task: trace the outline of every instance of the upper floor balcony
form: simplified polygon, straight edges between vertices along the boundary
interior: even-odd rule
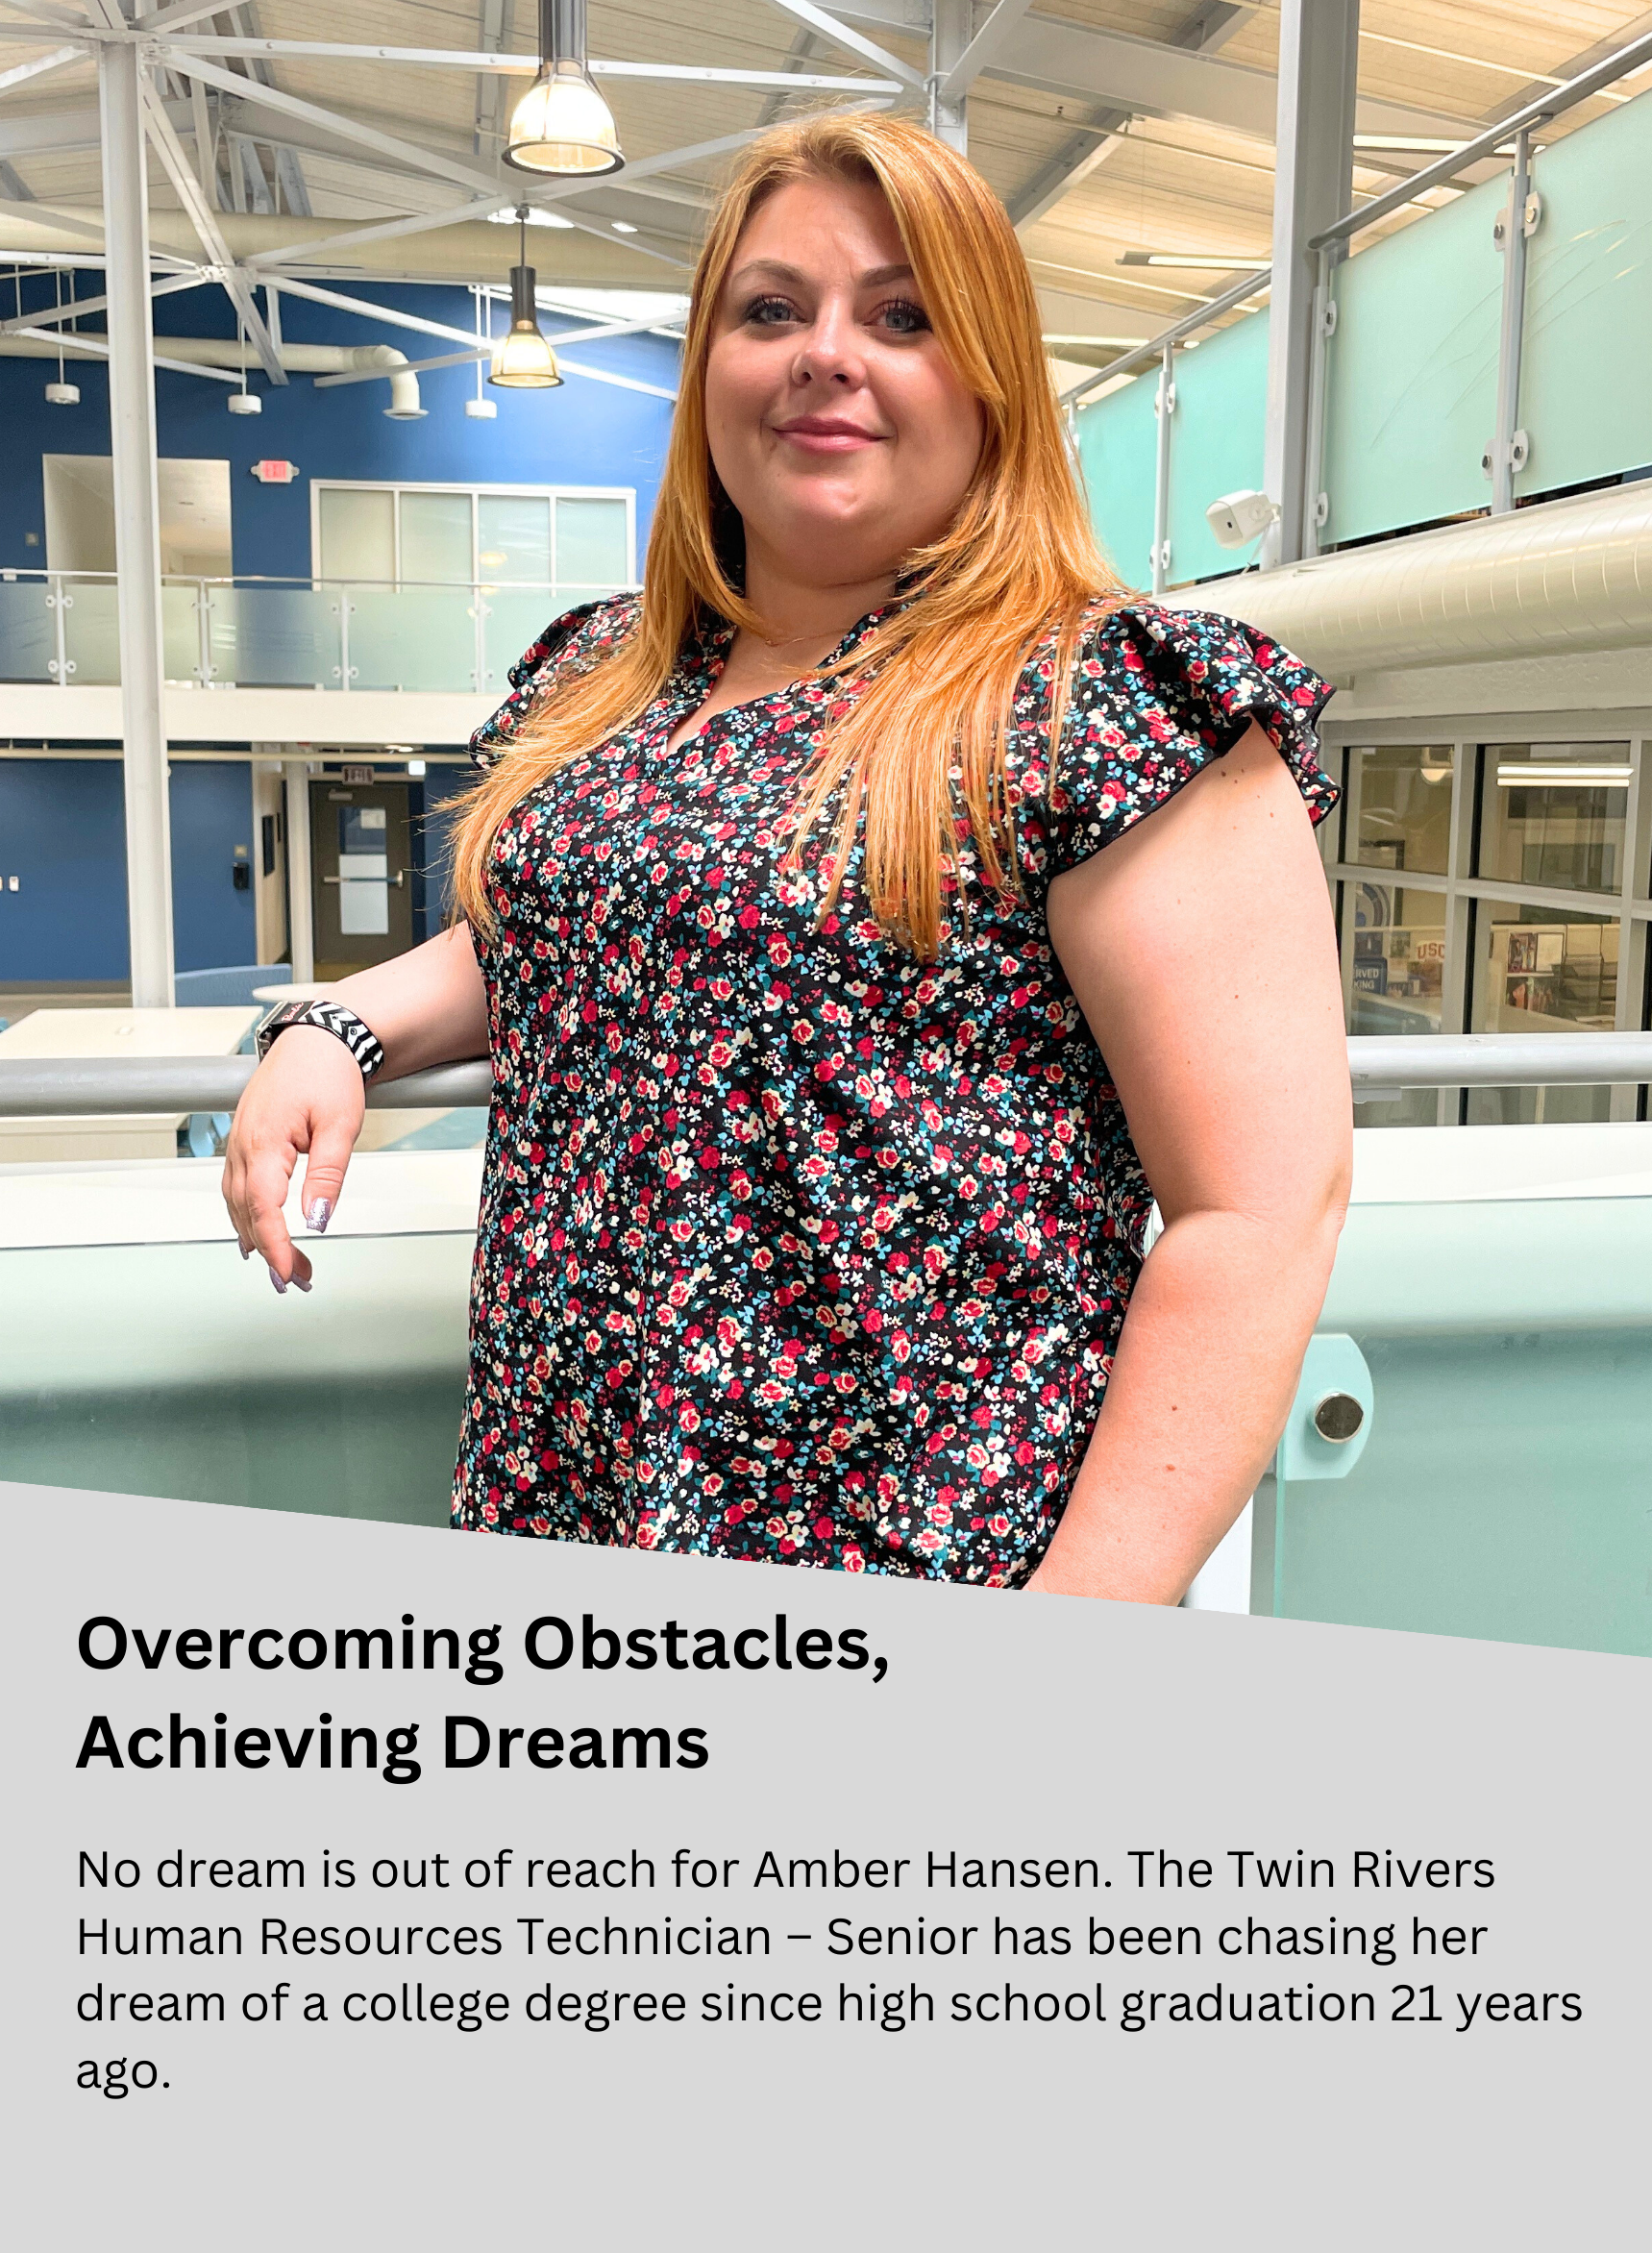
[[[620,590],[619,583],[168,577],[161,586],[167,737],[173,740],[383,742],[404,735],[420,742],[460,742],[507,694],[509,670],[551,619],[568,608]],[[11,570],[0,573],[0,670],[9,734],[45,739],[116,737],[121,733],[118,582],[113,574]]]

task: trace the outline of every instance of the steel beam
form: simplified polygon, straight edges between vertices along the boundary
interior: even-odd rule
[[[185,153],[147,70],[140,70],[140,85],[147,132],[194,231],[219,275],[270,383],[284,386],[288,380],[258,308],[250,282],[233,258],[200,181]]]
[[[854,55],[926,98],[927,87],[925,76],[809,0],[772,0],[772,4],[804,23],[830,45]]]
[[[973,0],[932,0],[933,9],[927,87],[929,131],[962,154],[967,152],[967,87],[970,81],[958,74],[972,43]]]
[[[68,62],[86,59],[88,51],[84,45],[65,45],[49,54],[0,71],[0,91],[41,76]]]
[[[1312,246],[1313,237],[1345,212],[1350,201],[1360,0],[1282,0],[1264,487],[1280,506],[1281,516],[1263,542],[1264,564],[1293,561],[1314,552],[1318,492],[1309,490],[1318,451],[1312,402],[1321,362],[1327,264]]]
[[[252,57],[275,60],[362,60],[391,64],[449,68],[481,75],[534,76],[539,66],[537,56],[481,50],[455,50],[320,42],[280,38],[213,37],[169,41],[180,52],[204,57]],[[586,66],[593,77],[614,76],[652,81],[730,85],[761,89],[791,88],[854,92],[901,90],[901,81],[823,75],[791,75],[778,72],[716,66],[589,59]]]
[[[1017,32],[1029,8],[1031,0],[998,0],[996,7],[971,38],[966,28],[966,45],[949,67],[940,90],[940,100],[949,104],[961,101],[977,76],[992,66]],[[932,40],[940,34],[941,11],[936,9]],[[963,16],[967,28],[974,12],[966,6]]]
[[[143,116],[144,71],[136,45],[110,42],[100,47],[98,61],[109,294],[110,386],[123,742],[130,974],[134,1006],[170,1007],[174,1001],[168,786],[162,699],[164,678],[146,167]]]

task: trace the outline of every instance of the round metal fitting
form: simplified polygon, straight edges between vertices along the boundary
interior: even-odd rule
[[[1361,1402],[1348,1393],[1339,1391],[1327,1394],[1315,1406],[1312,1422],[1318,1434],[1330,1444],[1343,1445],[1353,1439],[1363,1426],[1366,1412]]]

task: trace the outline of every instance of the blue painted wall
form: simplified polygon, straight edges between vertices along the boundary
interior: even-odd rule
[[[303,578],[311,570],[309,481],[314,477],[423,483],[615,484],[636,488],[639,570],[669,430],[670,402],[569,374],[561,387],[548,392],[489,391],[498,419],[471,420],[462,408],[475,389],[474,368],[429,371],[419,379],[427,418],[412,423],[387,419],[388,386],[379,382],[320,390],[305,376],[277,388],[257,373],[249,382],[264,402],[258,418],[230,415],[227,386],[212,380],[157,371],[160,451],[169,457],[230,460],[234,560],[237,574]],[[50,407],[42,394],[56,362],[0,358],[0,567],[40,568],[45,564],[42,453],[109,454],[108,382],[104,365],[82,360],[68,371],[83,392],[79,408]],[[289,297],[283,299],[284,333],[291,342],[397,345],[411,359],[444,351],[441,341]],[[668,388],[677,383],[678,348],[667,339],[644,334],[579,345],[575,358]],[[471,326],[471,297],[463,287],[351,285],[345,292],[464,330]],[[157,330],[162,334],[234,336],[222,291],[209,288],[156,300]],[[249,474],[255,459],[290,458],[303,473],[291,486],[263,486]],[[26,282],[24,310],[51,300]],[[547,334],[575,325],[544,316]]]
[[[123,791],[119,761],[0,759],[0,882],[17,875],[20,890],[0,892],[0,983],[113,982],[128,977]],[[190,761],[173,765],[169,802],[174,880],[175,968],[185,971],[249,962],[255,958],[254,893],[235,891],[232,873],[237,845],[256,854],[250,767],[243,761]]]
[[[320,391],[303,376],[279,388],[253,375],[264,409],[258,418],[230,415],[225,384],[161,370],[156,375],[160,446],[166,457],[229,459],[234,560],[237,574],[303,578],[311,570],[309,484],[313,477],[443,483],[603,484],[634,487],[639,571],[669,433],[670,401],[574,376],[550,393],[492,391],[497,420],[467,419],[462,405],[476,391],[472,366],[422,374],[423,421],[387,419],[388,386],[377,382]],[[123,810],[119,763],[0,759],[0,880],[16,872],[23,888],[0,897],[0,982],[122,980],[127,974]],[[173,766],[171,803],[176,964],[182,971],[254,959],[254,898],[232,887],[235,845],[256,850],[248,766],[230,761]],[[48,407],[42,389],[58,371],[51,361],[0,359],[0,567],[42,569],[45,559],[42,453],[110,453],[107,374],[101,364],[82,360],[68,371],[83,392],[78,408]],[[283,299],[284,332],[292,342],[395,343],[413,359],[444,350],[441,341],[290,297]],[[677,383],[678,350],[668,339],[642,335],[579,345],[576,358],[670,389]],[[472,301],[463,287],[345,285],[348,293],[468,331]],[[156,324],[161,335],[234,335],[222,291],[210,288],[157,300]],[[440,865],[450,824],[437,808],[468,780],[467,771],[432,767],[425,786],[411,785],[415,819],[430,805],[428,865]],[[253,460],[291,458],[302,474],[292,486],[263,486],[249,474]],[[25,311],[52,302],[39,281],[22,285]],[[425,926],[440,925],[440,878],[429,885]],[[577,324],[544,316],[547,334]]]

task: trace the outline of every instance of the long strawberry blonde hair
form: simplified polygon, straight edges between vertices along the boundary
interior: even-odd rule
[[[688,634],[713,615],[758,633],[765,626],[733,581],[718,520],[730,512],[709,458],[704,403],[705,373],[726,278],[749,217],[780,185],[814,178],[875,184],[887,198],[934,333],[955,374],[982,406],[985,437],[974,477],[949,531],[902,559],[900,571],[923,595],[891,613],[842,661],[855,686],[833,706],[797,811],[794,859],[838,786],[845,784],[822,913],[834,901],[858,829],[865,840],[860,883],[876,920],[920,958],[933,959],[941,941],[945,898],[955,886],[961,836],[972,836],[983,879],[998,891],[1017,882],[1006,786],[1005,733],[1016,684],[1034,647],[1052,635],[1056,665],[1048,718],[1056,740],[1078,624],[1097,600],[1122,592],[1095,542],[1045,359],[1037,304],[1023,256],[1003,207],[968,161],[914,122],[875,114],[827,114],[768,133],[750,147],[716,210],[694,279],[679,389],[636,621],[615,649],[547,692],[506,755],[473,789],[455,839],[454,886],[457,908],[483,931],[494,924],[487,871],[501,822],[537,785],[639,716],[664,688]]]

